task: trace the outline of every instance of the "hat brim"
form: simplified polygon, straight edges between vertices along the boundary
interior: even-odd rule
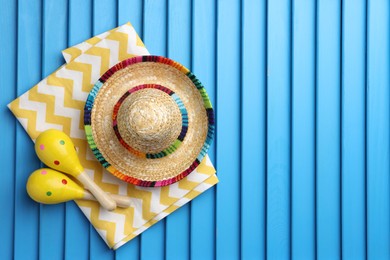
[[[200,164],[207,152],[214,135],[214,112],[209,98],[205,89],[199,80],[186,68],[180,64],[168,58],[157,56],[139,56],[122,61],[107,71],[95,84],[87,99],[84,111],[84,122],[87,140],[95,156],[104,167],[115,176],[126,182],[141,186],[164,186],[179,181],[188,175]],[[189,122],[187,133],[181,145],[176,151],[161,158],[151,159],[138,157],[126,150],[115,137],[115,133],[112,127],[112,113],[114,105],[125,92],[142,84],[157,84],[168,87],[180,97],[187,109]]]

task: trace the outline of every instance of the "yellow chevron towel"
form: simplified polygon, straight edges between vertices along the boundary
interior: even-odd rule
[[[41,132],[52,128],[62,130],[70,136],[78,149],[80,160],[87,172],[101,188],[108,192],[132,197],[132,205],[126,209],[119,208],[112,212],[107,211],[100,207],[98,203],[89,201],[76,201],[77,204],[110,248],[116,249],[200,194],[214,185],[218,182],[214,167],[207,155],[195,171],[182,180],[169,186],[148,188],[139,187],[120,181],[107,172],[94,157],[85,138],[83,123],[83,114],[84,104],[89,92],[95,83],[105,71],[120,61],[134,56],[145,55],[149,54],[141,40],[130,23],[129,23],[94,37],[84,42],[63,51],[66,64],[8,105],[10,109],[34,141]]]

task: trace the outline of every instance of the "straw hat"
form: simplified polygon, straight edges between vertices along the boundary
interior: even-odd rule
[[[139,56],[120,62],[105,73],[94,86],[87,99],[84,111],[84,123],[88,142],[95,156],[106,169],[121,180],[141,186],[165,186],[184,178],[198,166],[206,154],[214,134],[214,113],[209,98],[205,89],[196,77],[186,68],[180,64],[167,58],[155,56]]]

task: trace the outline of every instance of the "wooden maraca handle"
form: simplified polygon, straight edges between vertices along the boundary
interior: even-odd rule
[[[123,208],[127,208],[130,206],[131,202],[131,201],[130,197],[123,196],[115,194],[109,194],[110,197],[116,202],[117,206]],[[85,191],[83,199],[89,200],[96,201],[96,199],[89,191]]]
[[[104,208],[110,211],[114,210],[116,207],[116,203],[110,195],[105,192],[92,180],[89,177],[85,172],[83,172],[76,176],[76,177],[84,186],[87,189],[91,192],[96,199],[102,206]]]

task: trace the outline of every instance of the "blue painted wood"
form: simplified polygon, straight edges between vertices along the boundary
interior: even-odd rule
[[[390,254],[390,167],[389,163],[390,147],[389,33],[390,5],[386,0],[313,0],[309,1],[297,0],[257,1],[253,0],[197,1],[161,0],[118,0],[0,1],[0,76],[6,84],[0,86],[1,122],[0,153],[8,173],[4,174],[0,183],[0,207],[5,210],[0,215],[0,259],[140,259],[260,259],[264,258],[323,259],[387,259]],[[26,91],[63,63],[60,50],[128,21],[133,24],[151,53],[171,57],[192,69],[206,87],[216,110],[217,120],[217,134],[209,154],[217,169],[221,182],[210,190],[116,251],[109,249],[73,202],[62,205],[41,207],[26,196],[25,185],[28,175],[41,165],[35,155],[32,142],[4,105]]]
[[[64,61],[60,51],[67,47],[67,1],[62,0],[55,3],[51,1],[42,1],[43,7],[43,24],[41,44],[42,46],[42,69],[41,78],[45,78],[49,75],[65,62]],[[65,220],[65,204],[59,204],[55,205],[40,205],[39,224],[39,259],[60,259],[64,254]],[[50,246],[42,241],[50,241]]]
[[[267,166],[267,202],[266,223],[267,249],[267,258],[272,259],[287,259],[291,253],[290,244],[290,203],[291,155],[291,138],[290,134],[291,126],[291,117],[290,113],[291,105],[291,24],[291,13],[289,1],[268,1],[267,32],[268,32],[267,45],[267,142],[266,146]]]
[[[265,259],[265,197],[266,185],[265,181],[266,165],[265,157],[266,125],[266,19],[266,5],[265,1],[242,1],[242,46],[241,50],[242,54],[242,66],[241,123],[241,217],[241,259]]]
[[[121,25],[125,23],[130,22],[137,32],[141,39],[143,39],[143,34],[142,36],[143,28],[143,1],[141,0],[118,0],[118,25]]]
[[[389,166],[390,146],[390,128],[389,119],[390,93],[389,89],[390,81],[389,75],[390,65],[389,60],[390,50],[389,42],[390,33],[389,22],[390,10],[389,1],[372,0],[368,3],[367,22],[367,84],[366,88],[367,114],[367,184],[367,255],[369,259],[385,259],[389,257],[390,253],[390,201],[389,197],[390,187],[390,170]]]
[[[192,69],[194,73],[206,88],[214,109],[216,109],[216,14],[217,11],[215,2],[206,0],[192,1],[192,48],[191,52],[192,62]],[[191,259],[199,259],[210,260],[215,258],[215,241],[216,236],[215,223],[215,188],[212,188],[191,202],[191,219],[190,223],[191,227],[190,234],[190,255]],[[215,148],[215,138],[209,149],[209,155],[214,164],[216,163]]]
[[[366,35],[365,26],[365,16],[366,8],[365,1],[355,1],[347,0],[343,2],[342,11],[342,34],[342,113],[342,186],[342,253],[343,259],[365,259],[366,255],[366,247],[365,190],[365,179],[366,175],[365,156],[365,90],[366,86],[365,81],[366,77],[365,70],[366,66],[365,59],[365,39]]]
[[[169,0],[167,7],[167,56],[172,59],[177,61],[186,67],[191,70],[191,38],[192,34],[191,27],[191,0]],[[167,217],[166,221],[165,246],[165,259],[189,259],[190,253],[190,221],[191,203],[188,203]]]
[[[88,0],[80,2],[76,0],[68,0],[68,42],[67,47],[70,47],[76,44],[80,43],[89,38],[93,36],[92,27],[92,19],[91,19],[93,11],[92,8],[93,0]]]
[[[17,6],[14,1],[0,1],[2,11],[0,21],[0,35],[7,35],[7,37],[0,37],[0,55],[1,59],[0,66],[0,78],[8,84],[0,84],[0,114],[2,129],[2,134],[0,137],[0,153],[3,162],[6,162],[5,167],[0,184],[0,208],[3,208],[0,218],[0,225],[3,229],[0,233],[0,258],[5,259],[13,259],[14,239],[15,241],[14,228],[15,178],[16,146],[15,148],[16,132],[16,123],[13,116],[7,108],[7,104],[16,97],[16,69],[17,64],[15,59],[17,51]]]
[[[118,5],[117,1],[105,0],[93,0],[92,7],[92,31],[93,35],[99,34],[117,27],[117,23]]]
[[[85,259],[89,259],[89,252],[90,226],[89,222],[76,204],[72,202],[66,203],[65,216],[65,259],[71,260],[76,258]],[[92,37],[92,27],[91,25],[92,21],[91,17],[92,11],[92,1],[86,1],[68,0],[68,6],[67,47],[70,47]]]
[[[128,258],[135,259],[140,259],[140,239],[141,238],[137,237],[128,242],[124,245],[123,245],[118,249],[115,252],[115,258],[116,260],[125,259],[130,259]]]
[[[318,259],[339,259],[341,255],[340,199],[340,171],[341,167],[340,156],[340,134],[341,130],[340,121],[340,88],[340,60],[341,54],[340,50],[341,6],[339,1],[319,0],[317,7],[317,54],[316,75],[317,79],[316,86],[316,198],[317,238],[317,255]]]
[[[217,149],[216,151],[218,172],[222,185],[218,185],[216,189],[216,227],[217,231],[216,244],[216,259],[239,259],[240,255],[240,206],[241,167],[240,154],[240,124],[241,74],[241,7],[239,0],[218,1],[217,22],[218,26],[217,37],[217,77],[216,126],[218,133],[216,140]]]
[[[143,40],[147,48],[152,55],[167,55],[167,11],[167,0],[161,1],[145,0],[143,4]],[[151,16],[154,19],[150,19]]]
[[[167,1],[159,1],[145,0],[143,3],[143,39],[147,48],[151,54],[165,56],[167,55],[167,11]],[[142,259],[164,259],[166,254],[166,243],[165,239],[166,227],[166,220],[164,219],[153,226],[144,232],[141,236],[140,254]],[[153,20],[149,18],[153,16]]]
[[[292,85],[291,95],[292,102],[291,113],[292,127],[291,131],[292,151],[291,158],[292,162],[291,191],[291,253],[293,259],[315,259],[315,160],[315,36],[315,22],[316,6],[315,1],[306,1],[300,0],[294,2],[292,8],[293,15],[292,20]]]
[[[14,259],[36,259],[39,255],[39,244],[47,241],[39,241],[39,205],[31,200],[28,196],[26,190],[26,182],[30,173],[40,167],[40,163],[35,154],[32,142],[21,125],[17,124],[16,131],[16,148],[15,173],[15,187],[14,244]],[[22,1],[18,1],[17,48],[17,54],[15,58],[17,61],[16,76],[17,74],[16,91],[18,97],[40,81],[42,72],[42,48],[41,44],[42,36],[42,6],[40,2]]]
[[[89,245],[90,253],[89,251],[90,258],[88,259],[98,259],[100,260],[115,259],[115,251],[108,249],[107,245],[100,236],[95,229],[91,226]]]

